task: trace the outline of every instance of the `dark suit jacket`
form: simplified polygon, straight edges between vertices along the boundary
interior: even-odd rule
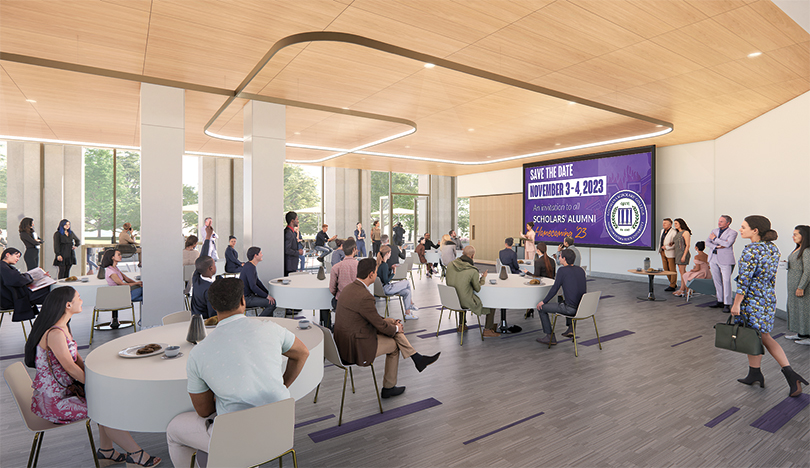
[[[255,266],[251,262],[246,262],[240,275],[240,279],[244,282],[244,297],[253,296],[268,297],[269,293],[266,287],[261,282],[258,277],[258,274]]]
[[[386,263],[392,268],[399,263],[400,258],[404,260],[406,257],[406,253],[400,250],[398,246],[394,244],[388,244],[391,249],[391,255]]]
[[[519,266],[517,262],[517,256],[515,252],[510,248],[505,248],[499,252],[499,258],[502,265],[508,266],[513,274],[521,272]]]
[[[31,248],[35,248],[44,242],[40,239],[38,240],[34,239],[33,234],[26,231],[23,231],[19,233],[21,240],[27,249]]]
[[[235,248],[234,248],[229,245],[226,249],[225,254],[226,263],[225,266],[225,272],[230,273],[239,273],[243,268],[238,258],[238,253]]]
[[[77,263],[76,260],[75,252],[72,248],[75,243],[76,248],[80,245],[80,241],[74,232],[69,231],[67,235],[61,235],[57,229],[54,234],[53,238],[54,244],[54,251],[55,255],[53,263],[54,266],[65,265],[73,265]],[[62,256],[63,260],[61,262],[57,260],[57,256]]]
[[[337,305],[334,328],[334,336],[341,359],[347,364],[355,364],[363,366],[371,365],[376,357],[378,332],[392,337],[397,333],[397,328],[394,324],[384,321],[377,311],[374,298],[361,281],[356,280],[341,291],[340,299]]]
[[[0,261],[0,307],[4,310],[14,309],[12,321],[16,322],[34,319],[36,312],[36,308],[30,302],[31,290],[27,287],[33,280],[29,274],[19,272],[16,267],[5,262]]]
[[[216,315],[216,314],[208,299],[208,289],[212,283],[202,279],[201,275],[195,273],[192,279],[193,289],[192,288],[191,311],[192,313],[201,315],[205,319]]]
[[[299,263],[298,242],[296,233],[288,227],[284,227],[284,273],[297,271],[298,261]]]

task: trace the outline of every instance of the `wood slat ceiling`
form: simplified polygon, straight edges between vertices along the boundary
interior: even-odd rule
[[[0,51],[219,88],[234,90],[279,39],[302,32],[325,31],[351,33],[673,123],[676,129],[668,135],[599,149],[646,144],[665,146],[715,138],[810,90],[810,35],[769,0],[533,0],[517,1],[487,0],[443,1],[419,0],[290,1],[85,0],[0,0]],[[347,43],[319,42],[292,45],[279,51],[244,90],[250,93],[384,115],[417,122],[417,132],[367,150],[429,159],[424,161],[351,154],[322,163],[326,165],[453,175],[517,166],[529,160],[471,166],[429,161],[435,159],[484,163],[498,158],[656,131],[656,125],[439,67],[428,69],[419,61]],[[139,147],[139,83],[4,61],[0,63],[0,134]],[[288,106],[286,127],[288,142],[342,148],[355,147],[407,130],[402,124]],[[188,90],[186,100],[186,150],[241,155],[241,143],[212,139],[202,129],[227,98]],[[243,99],[236,99],[210,127],[215,134],[241,135]],[[318,160],[334,153],[288,147],[287,160]],[[560,154],[572,156],[593,150]]]

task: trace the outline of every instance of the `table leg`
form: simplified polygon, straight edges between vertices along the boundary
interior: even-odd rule
[[[506,319],[506,309],[502,308],[501,311],[501,316],[500,325],[498,328],[498,332],[502,334],[506,334],[511,333],[508,329],[508,327]]]
[[[656,298],[654,291],[654,275],[648,275],[649,281],[649,291],[646,297],[640,296],[636,297],[640,300],[651,301],[666,301],[666,298]]]

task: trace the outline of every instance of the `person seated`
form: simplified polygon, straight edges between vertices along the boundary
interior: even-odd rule
[[[42,305],[50,290],[46,287],[33,291],[27,286],[35,282],[29,273],[21,273],[15,266],[21,258],[21,252],[17,249],[12,247],[3,250],[0,265],[0,307],[4,310],[14,310],[12,317],[12,322],[20,322],[24,320],[33,320],[38,313],[37,305]],[[44,273],[49,276],[49,273]]]
[[[259,278],[256,266],[262,261],[263,254],[260,248],[253,246],[248,249],[247,254],[248,262],[245,263],[240,274],[240,278],[244,285],[244,291],[245,301],[248,308],[263,308],[263,311],[258,315],[263,316],[272,316],[275,309],[275,299],[270,295],[267,289]]]
[[[390,239],[388,235],[381,235],[381,245],[388,245],[391,251],[391,255],[387,262],[389,266],[393,271],[399,263],[399,259],[405,260],[407,256],[406,252],[402,250],[395,244],[390,244]]]
[[[166,435],[170,458],[174,467],[188,467],[195,451],[208,451],[211,430],[215,417],[232,412],[265,405],[290,398],[289,386],[296,380],[309,356],[309,350],[291,331],[271,321],[249,319],[245,317],[246,303],[240,278],[219,278],[208,289],[209,298],[218,318],[217,328],[209,331],[205,340],[200,342],[190,351],[186,367],[188,392],[195,411],[178,414],[168,425]]]
[[[391,253],[392,247],[388,245],[383,245],[380,249],[377,260],[378,266],[377,273],[383,286],[384,293],[388,296],[397,295],[402,296],[405,308],[405,312],[404,316],[406,320],[415,320],[419,318],[412,312],[419,309],[412,302],[412,293],[411,286],[407,279],[394,282],[391,282],[394,275],[387,261]]]
[[[186,238],[183,253],[183,266],[191,265],[195,265],[195,260],[199,257],[200,253],[196,248],[198,241],[198,237],[194,235],[190,235]]]
[[[322,252],[320,256],[316,259],[323,264],[324,260],[324,257],[333,250],[328,246],[328,243],[336,239],[337,236],[333,236],[332,238],[329,238],[327,233],[328,227],[327,223],[322,225],[322,230],[317,233],[315,243],[314,250]]]
[[[376,279],[377,261],[367,258],[359,261],[357,268],[357,279],[344,288],[338,301],[334,329],[334,337],[342,361],[348,364],[355,364],[359,366],[370,366],[377,356],[386,355],[384,376],[381,397],[388,398],[402,394],[406,390],[404,386],[397,387],[398,362],[400,352],[405,359],[410,357],[419,373],[439,358],[440,353],[430,356],[423,356],[416,351],[404,334],[404,327],[400,321],[389,318],[382,318],[377,311],[374,297],[368,289]]]
[[[557,271],[554,284],[544,299],[538,303],[537,308],[545,336],[535,340],[542,344],[557,344],[556,338],[552,331],[549,313],[557,313],[571,317],[576,315],[578,307],[582,297],[587,291],[587,286],[585,272],[582,268],[574,265],[576,255],[570,248],[561,251],[559,256],[562,262],[562,267]],[[567,329],[562,335],[568,337],[573,337],[572,322],[569,317],[566,321]],[[561,287],[563,291],[564,302],[551,302]]]
[[[67,388],[75,382],[84,384],[86,380],[85,367],[69,325],[71,318],[82,311],[82,298],[70,285],[54,288],[45,300],[41,312],[34,323],[26,344],[24,361],[26,366],[37,369],[32,385],[31,411],[38,416],[55,424],[64,424],[88,418],[87,401],[85,397],[73,394]],[[128,432],[99,425],[99,447],[96,454],[101,466],[126,463],[130,466],[154,467],[160,464],[161,458],[148,455],[135,441]],[[113,442],[125,451],[126,455],[116,451]]]
[[[442,264],[445,267],[455,260],[456,256],[456,245],[449,234],[445,234],[442,238],[441,245],[439,248],[440,252],[440,256]]]
[[[238,253],[235,247],[237,240],[237,238],[233,236],[229,236],[229,244],[226,249],[225,256],[226,259],[225,270],[226,273],[240,273],[245,263],[239,261],[238,257]]]
[[[516,274],[520,272],[519,266],[517,262],[517,256],[516,252],[512,248],[514,242],[513,238],[510,237],[505,239],[505,248],[499,252],[499,259],[502,265],[510,268],[511,273]]]
[[[333,266],[341,262],[345,258],[345,254],[343,250],[344,241],[340,239],[335,239],[336,248],[333,252],[331,257],[330,262]]]
[[[546,277],[551,279],[555,279],[556,267],[555,263],[547,254],[547,247],[546,243],[541,241],[535,244],[536,250],[534,262],[534,277]]]
[[[581,254],[578,249],[574,245],[575,240],[571,237],[565,237],[564,242],[558,246],[558,253],[553,255],[556,260],[557,265],[561,265],[561,259],[560,252],[565,249],[566,250],[571,250],[575,255],[575,259],[572,264],[576,266],[581,266]]]
[[[496,330],[494,320],[494,309],[484,309],[480,298],[475,294],[485,282],[488,271],[485,270],[479,279],[479,272],[474,263],[475,249],[471,244],[462,249],[462,255],[447,266],[445,281],[447,285],[456,289],[460,304],[464,308],[479,316],[486,315],[483,337],[497,337],[501,335]],[[463,332],[465,325],[461,324],[458,331]]]
[[[356,258],[358,251],[356,241],[352,238],[348,238],[342,245],[341,253],[344,253],[345,258],[336,265],[333,266],[330,273],[330,282],[329,287],[330,291],[333,295],[332,304],[333,309],[336,308],[341,292],[345,286],[352,283],[357,277],[357,267],[358,261]]]
[[[133,236],[133,229],[130,223],[128,222],[123,224],[121,234],[120,232],[118,240],[119,246],[124,246],[125,249],[134,246],[134,250],[138,255],[138,267],[142,267],[142,251],[140,245],[139,247]]]
[[[698,241],[695,245],[695,249],[697,253],[694,258],[694,265],[691,270],[683,274],[682,278],[685,286],[693,279],[710,279],[712,278],[708,262],[708,255],[704,252],[705,248],[705,241]],[[694,291],[688,288],[687,289],[687,297],[691,297]]]
[[[116,249],[112,249],[105,252],[101,263],[100,268],[105,270],[105,275],[106,281],[109,286],[124,285],[129,285],[131,289],[131,302],[141,302],[143,299],[143,283],[132,279],[123,274],[117,266],[122,257],[120,251]]]
[[[204,320],[216,315],[208,297],[208,290],[213,282],[217,270],[215,261],[209,256],[202,255],[195,261],[196,270],[191,279],[192,287],[192,296],[190,306],[192,314],[201,315]]]
[[[463,244],[461,238],[459,238],[456,232],[457,231],[451,230],[448,235],[449,235],[451,239],[454,243],[456,247],[456,250],[462,250],[463,248]]]
[[[432,278],[433,272],[433,268],[432,264],[428,263],[425,256],[426,248],[425,244],[427,240],[423,237],[424,238],[420,238],[415,249],[415,253],[416,253],[419,259],[420,263],[426,265],[427,272],[426,273],[427,278]]]

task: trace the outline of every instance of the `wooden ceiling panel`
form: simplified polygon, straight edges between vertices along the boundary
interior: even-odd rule
[[[760,16],[773,25],[783,34],[790,38],[794,42],[806,42],[810,34],[770,0],[760,0],[749,4],[750,8],[757,12]]]
[[[733,80],[748,87],[757,87],[791,80],[801,77],[767,54],[752,58],[745,58],[712,67],[711,70],[721,74],[727,76]]]
[[[790,46],[768,52],[767,55],[789,69],[804,80],[810,80],[810,60],[805,59],[810,56],[810,41],[806,42],[798,43]]]
[[[629,0],[630,3],[665,22],[674,28],[678,29],[708,18],[705,14],[690,4],[682,1],[660,1],[638,0]]]
[[[709,67],[745,57],[755,50],[753,46],[712,19],[708,19],[652,39],[655,43],[682,55],[704,66]]]
[[[738,8],[716,16],[712,18],[731,32],[732,31],[751,44],[756,48],[750,52],[758,51],[765,52],[776,49],[789,46],[793,43],[790,37],[783,33],[779,27],[771,23],[764,18],[753,8],[747,6]]]
[[[647,39],[651,38],[674,29],[674,27],[668,24],[663,20],[631,3],[622,1],[590,0],[568,0],[573,4],[618,25],[627,30]]]
[[[0,110],[0,134],[7,135],[28,135],[35,138],[45,138],[52,139],[57,137],[37,111],[34,103],[26,102],[27,98],[7,73],[4,68],[0,66]]]
[[[747,2],[740,0],[713,0],[709,1],[695,0],[685,0],[689,5],[701,11],[709,17],[713,17],[727,12],[736,9],[746,6]]]
[[[485,48],[475,44],[449,56],[450,60],[470,66],[495,73],[522,81],[529,82],[549,74],[551,70],[541,65],[538,56],[533,54],[522,58],[518,58]]]
[[[153,0],[99,0],[104,3],[108,3],[122,7],[131,8],[147,12],[151,11]]]
[[[603,57],[618,65],[641,71],[655,80],[661,80],[699,70],[702,66],[693,61],[650,41],[646,41],[613,52]]]
[[[597,56],[590,51],[583,51],[568,44],[560,38],[548,38],[537,34],[532,30],[515,23],[494,34],[479,41],[474,46],[483,48],[495,53],[505,55],[520,60],[525,60],[536,66],[542,67],[551,70],[559,70]]]
[[[681,103],[702,99],[725,93],[744,90],[746,88],[722,74],[706,69],[702,69],[697,71],[655,82],[627,91],[629,93],[646,100],[670,107],[676,107]]]
[[[511,23],[540,9],[556,0],[457,0],[453,0],[454,3],[462,3],[467,7],[483,13],[497,18],[504,22]]]
[[[783,103],[787,102],[798,96],[810,91],[810,82],[806,79],[797,79],[775,84],[753,88],[754,90],[776,102]]]
[[[656,80],[649,75],[648,67],[631,69],[625,67],[621,64],[613,62],[608,58],[599,57],[573,66],[561,71],[563,75],[579,78],[592,83],[619,91],[647,84]]]
[[[562,92],[587,99],[598,101],[597,97],[614,92],[609,88],[588,82],[577,77],[565,75],[559,72],[555,72],[532,81],[530,83],[543,87],[556,90]]]

